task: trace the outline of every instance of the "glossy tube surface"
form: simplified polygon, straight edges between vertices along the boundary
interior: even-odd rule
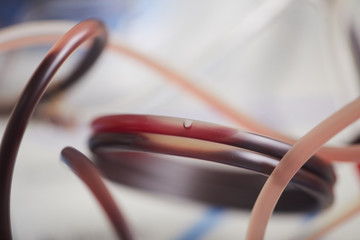
[[[211,204],[251,209],[261,187],[266,179],[264,176],[270,175],[280,159],[290,146],[280,142],[264,137],[213,124],[186,119],[145,115],[114,115],[96,119],[93,123],[94,132],[89,144],[95,155],[97,165],[104,175],[115,181],[149,190],[177,195],[207,202]],[[277,207],[278,211],[308,211],[325,208],[331,204],[333,197],[332,189],[335,181],[334,173],[331,166],[314,157],[298,174]],[[227,171],[183,164],[179,161],[166,161],[166,155],[179,156],[215,162],[250,170],[248,173]]]
[[[107,215],[115,230],[119,238],[123,240],[133,240],[135,239],[117,204],[103,181],[101,176],[99,172],[89,159],[84,155],[75,149],[70,147],[66,147],[61,151],[62,160],[69,165],[69,166],[76,174],[88,187],[94,195],[100,204]]]
[[[102,23],[94,20],[88,20],[79,24],[73,28],[67,33],[52,47],[38,67],[30,79],[10,116],[0,147],[0,195],[2,196],[0,199],[0,236],[6,239],[12,239],[10,220],[10,196],[11,184],[14,166],[20,144],[28,122],[36,106],[45,92],[49,83],[57,71],[66,60],[78,47],[89,40],[92,40],[87,57],[89,58],[84,59],[78,70],[73,74],[74,78],[69,78],[71,81],[84,73],[88,67],[90,67],[100,54],[106,43],[107,37],[107,33]],[[64,83],[65,86],[69,83]],[[60,85],[59,90],[62,88]]]

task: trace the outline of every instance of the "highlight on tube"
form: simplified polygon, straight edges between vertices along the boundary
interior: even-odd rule
[[[83,7],[53,1],[29,12],[27,21],[0,29],[0,76],[0,128],[2,135],[0,161],[2,201],[1,235],[11,239],[67,238],[137,239],[244,239],[248,227],[254,204],[264,184],[283,157],[299,139],[325,118],[344,106],[359,95],[356,57],[358,49],[358,24],[338,26],[322,19],[345,19],[339,16],[351,16],[350,1],[334,4],[276,0],[253,4],[247,3],[211,4],[207,6],[179,1],[173,3],[134,1],[128,6],[106,0],[96,13],[109,12],[104,24],[95,19],[80,21],[49,20],[57,5],[69,9],[69,14]],[[358,172],[351,161],[357,161],[358,146],[348,146],[357,135],[358,129],[356,123],[328,145],[319,149],[295,174],[278,200],[264,239],[315,239],[326,234],[329,239],[357,236]],[[29,21],[41,8],[49,10],[41,21]],[[111,5],[114,12],[123,11],[123,17],[112,18]],[[59,154],[73,172],[59,164]],[[265,231],[265,227],[258,225],[258,231]],[[257,16],[264,16],[260,23]]]

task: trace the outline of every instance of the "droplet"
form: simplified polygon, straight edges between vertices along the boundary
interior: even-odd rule
[[[187,129],[191,128],[192,124],[192,121],[190,120],[185,120],[183,123],[183,127]]]

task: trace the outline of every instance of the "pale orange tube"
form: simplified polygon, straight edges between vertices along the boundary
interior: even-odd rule
[[[110,42],[107,47],[110,50],[120,53],[137,60],[165,77],[166,80],[170,81],[178,86],[202,100],[216,110],[238,125],[238,126],[246,129],[290,144],[294,144],[296,140],[289,137],[264,125],[241,111],[233,107],[228,103],[202,87],[203,86],[197,86],[193,80],[155,60],[118,43]],[[351,145],[353,146],[341,147],[332,147],[324,146],[319,150],[318,155],[328,162],[336,161],[355,162],[360,162],[360,145]],[[44,34],[35,36],[25,36],[2,43],[0,41],[0,51],[6,51],[13,50],[17,48],[36,45],[48,43],[52,42],[59,38],[62,34],[48,34]],[[1,30],[0,32],[0,39],[1,37]]]
[[[251,240],[259,240],[264,238],[267,225],[277,202],[285,188],[292,178],[305,162],[313,155],[330,139],[346,127],[355,121],[360,118],[360,98],[358,98],[332,115],[314,128],[300,139],[285,155],[269,177],[260,193],[252,211],[247,234],[246,239]]]
[[[320,239],[334,229],[352,218],[356,215],[360,213],[360,202],[358,199],[357,202],[349,209],[343,213],[339,216],[335,218],[329,223],[318,230],[306,238],[304,239],[307,240],[315,240]]]

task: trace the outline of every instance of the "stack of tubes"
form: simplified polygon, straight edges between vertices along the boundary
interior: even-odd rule
[[[333,189],[336,179],[332,163],[336,161],[347,162],[356,162],[360,153],[360,145],[340,147],[322,146],[330,139],[360,117],[360,99],[357,98],[326,119],[298,140],[290,138],[264,126],[248,116],[229,106],[220,99],[195,85],[191,80],[165,66],[126,47],[108,41],[107,31],[101,22],[91,19],[79,23],[59,39],[59,34],[47,34],[32,36],[26,36],[1,43],[0,50],[5,51],[38,44],[43,44],[58,39],[33,74],[16,103],[7,103],[1,106],[2,111],[12,110],[1,144],[0,156],[0,235],[6,239],[12,239],[12,231],[10,222],[10,193],[13,171],[18,151],[29,120],[38,104],[54,99],[80,79],[92,66],[105,48],[136,59],[164,76],[169,80],[202,100],[231,120],[247,130],[247,132],[210,123],[173,117],[149,115],[114,115],[97,118],[92,123],[92,134],[89,140],[89,147],[92,153],[90,159],[77,150],[71,147],[64,148],[61,153],[62,158],[89,188],[105,211],[119,238],[124,240],[137,239],[121,210],[117,205],[103,181],[104,177],[116,182],[139,188],[195,199],[210,204],[239,208],[252,209],[246,239],[264,239],[267,225],[274,210],[281,212],[297,212],[320,211],[329,207],[334,202]],[[69,76],[59,83],[48,86],[54,75],[66,60],[82,45],[90,41],[87,52],[78,66]],[[248,172],[230,172],[218,169],[207,169],[197,166],[184,165],[180,162],[165,161],[168,155],[179,156],[214,162],[248,170]],[[360,202],[353,208],[308,238],[315,240],[360,211]],[[354,49],[358,49],[358,42],[354,33],[352,35]],[[144,165],[141,158],[151,163]]]

